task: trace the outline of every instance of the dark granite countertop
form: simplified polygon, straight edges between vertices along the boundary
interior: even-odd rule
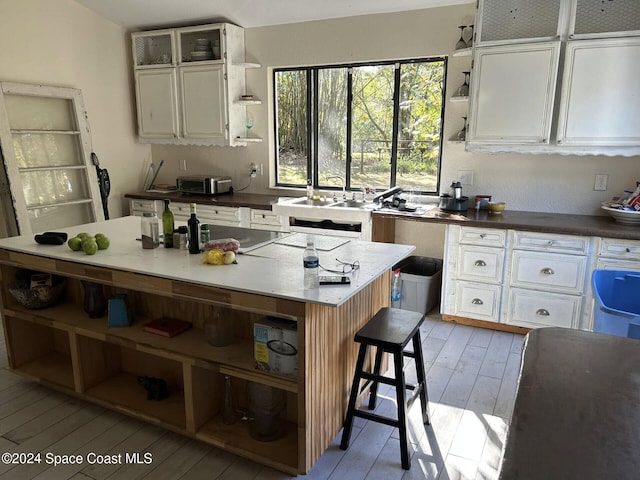
[[[405,213],[391,210],[378,210],[373,212],[374,222],[376,217],[385,218],[391,217],[399,220],[453,224],[476,227],[521,230],[550,233],[605,237],[635,240],[640,240],[640,225],[627,225],[617,222],[609,216],[562,214],[506,210],[501,214],[492,214],[485,210],[479,210],[472,209],[462,213],[454,213],[446,212],[437,207],[420,214]]]
[[[137,199],[158,200],[169,199],[173,202],[191,203],[194,202],[200,204],[235,207],[246,207],[265,210],[271,210],[272,203],[276,203],[282,196],[263,194],[239,193],[229,193],[214,195],[184,194],[176,191],[168,193],[148,192],[138,192],[125,194],[125,198],[132,199]]]

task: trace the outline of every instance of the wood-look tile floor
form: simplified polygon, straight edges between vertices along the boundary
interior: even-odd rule
[[[516,391],[523,336],[443,322],[435,315],[430,315],[421,327],[432,424],[425,430],[421,423],[419,405],[414,405],[410,413],[411,422],[410,431],[412,445],[411,468],[408,472],[400,468],[398,429],[356,418],[349,450],[339,450],[341,432],[308,474],[297,478],[337,480],[406,480],[410,479],[467,480],[495,479]],[[129,452],[150,452],[154,459],[149,465],[88,465],[86,459],[82,465],[51,466],[44,463],[17,466],[0,463],[0,480],[40,479],[44,480],[153,479],[281,480],[295,478],[199,442],[43,387],[8,370],[4,340],[0,333],[0,452],[37,452],[68,455],[94,453],[102,455]],[[395,411],[394,391],[390,387],[382,389],[376,411],[389,413]]]

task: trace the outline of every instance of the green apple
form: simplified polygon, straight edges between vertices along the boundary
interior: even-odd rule
[[[109,238],[103,235],[99,236],[101,234],[97,234],[96,237],[96,242],[99,250],[105,250],[109,248],[110,242]]]
[[[81,242],[81,238],[77,237],[73,237],[68,240],[67,244],[70,249],[74,251],[80,251],[82,248]]]
[[[98,250],[98,244],[94,241],[84,241],[86,242],[82,242],[82,248],[85,254],[90,255],[94,255]]]

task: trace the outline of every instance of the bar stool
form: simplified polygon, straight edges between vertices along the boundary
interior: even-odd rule
[[[359,352],[344,425],[340,448],[346,450],[349,444],[354,417],[359,417],[399,428],[402,469],[410,469],[407,413],[416,399],[420,399],[422,411],[422,419],[425,426],[430,423],[428,413],[428,398],[420,336],[420,326],[425,318],[423,314],[411,311],[385,307],[379,310],[373,318],[355,334],[354,341],[360,343]],[[369,410],[375,409],[379,382],[395,387],[397,400],[397,419],[357,409],[356,404],[370,387]],[[417,385],[406,385],[404,371],[404,357],[413,358],[416,365]],[[393,355],[394,378],[383,377],[380,373],[383,351]],[[372,373],[363,371],[369,346],[376,347],[375,363]],[[412,340],[413,352],[403,350]],[[413,391],[407,400],[406,389]],[[367,380],[360,388],[361,379]]]

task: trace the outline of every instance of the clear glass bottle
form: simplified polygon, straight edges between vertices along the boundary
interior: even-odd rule
[[[231,377],[225,374],[225,389],[224,404],[222,416],[223,424],[228,425],[234,424],[237,421],[235,408],[233,398],[233,394],[231,381]]]
[[[141,221],[141,229],[142,249],[151,249],[156,248],[160,245],[159,236],[159,229],[158,220],[156,214],[152,212],[144,212]]]
[[[314,245],[313,237],[310,234],[307,239],[307,245],[303,253],[304,281],[304,289],[317,289],[319,286],[319,259],[317,251]]]
[[[162,215],[163,229],[163,242],[165,248],[173,248],[174,219],[174,216],[169,206],[170,204],[170,199],[164,199],[165,208]]]
[[[191,202],[190,207],[190,217],[187,222],[188,228],[188,247],[189,253],[194,254],[200,253],[200,234],[199,221],[196,214],[196,204]]]

